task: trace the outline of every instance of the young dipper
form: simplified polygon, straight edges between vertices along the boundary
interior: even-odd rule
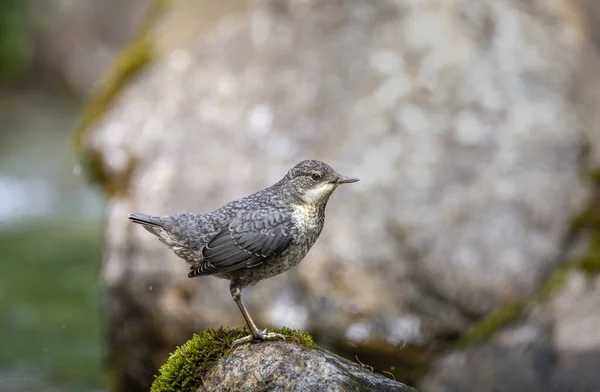
[[[251,332],[249,336],[234,341],[233,346],[254,340],[285,339],[283,335],[259,330],[254,323],[241,299],[241,292],[243,288],[291,269],[302,260],[318,238],[324,226],[325,208],[330,196],[339,185],[358,181],[358,179],[345,177],[339,174],[326,164],[315,160],[306,160],[297,164],[276,184],[245,197],[231,202],[213,212],[205,214],[187,213],[161,216],[133,213],[128,216],[130,220],[141,225],[155,235],[177,255],[190,264],[189,278],[208,275],[230,280],[230,293],[240,310]]]

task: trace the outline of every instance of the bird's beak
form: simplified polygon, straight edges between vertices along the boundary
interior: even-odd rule
[[[343,176],[337,180],[336,183],[337,184],[342,184],[358,182],[360,180],[357,178],[345,177]]]

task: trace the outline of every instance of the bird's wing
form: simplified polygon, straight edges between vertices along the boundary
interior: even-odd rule
[[[188,276],[209,275],[229,272],[243,268],[251,268],[263,263],[268,257],[276,255],[286,248],[292,240],[290,229],[292,224],[289,214],[284,211],[271,209],[256,210],[237,217],[229,226],[216,234],[206,245],[202,250],[203,261],[201,265],[191,267]]]

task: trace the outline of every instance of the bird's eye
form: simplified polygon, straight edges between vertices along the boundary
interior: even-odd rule
[[[312,180],[317,181],[319,181],[321,179],[321,175],[318,173],[313,173],[311,176]]]

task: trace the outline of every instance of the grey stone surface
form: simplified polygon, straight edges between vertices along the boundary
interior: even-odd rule
[[[551,322],[544,310],[539,309],[520,323],[507,328],[499,333],[492,341],[484,345],[461,351],[452,352],[437,359],[427,377],[419,386],[420,390],[431,392],[448,392],[453,391],[470,392],[491,390],[496,391],[529,391],[534,392],[553,391],[555,386],[554,377],[556,370],[556,353],[553,346]]]
[[[562,387],[566,390],[589,392],[600,390],[600,378],[597,365],[600,361],[600,277],[587,277],[582,273],[574,273],[570,278],[564,290],[549,305],[555,321],[553,339],[554,346],[558,353],[555,378],[555,385]]]
[[[501,330],[488,344],[444,355],[437,359],[432,369],[420,386],[420,390],[429,392],[448,391],[482,391],[494,386],[494,391],[566,391],[589,392],[600,390],[600,379],[597,365],[600,360],[600,277],[588,277],[580,272],[574,272],[570,276],[564,289],[554,298],[546,304],[540,305],[530,310],[526,317],[515,324]]]
[[[331,353],[280,342],[267,343],[243,346],[221,360],[202,378],[205,391],[290,391],[307,392],[362,391],[417,392],[413,388],[370,371]]]
[[[570,223],[587,203],[591,193],[581,146],[587,145],[590,157],[598,156],[598,93],[581,76],[593,74],[594,54],[577,4],[560,1],[483,0],[373,1],[264,0],[248,14],[229,21],[159,60],[130,85],[86,142],[87,150],[100,152],[106,172],[119,179],[136,163],[126,196],[112,199],[107,220],[106,250],[102,273],[108,296],[109,333],[120,375],[141,386],[148,378],[120,347],[135,347],[140,354],[153,341],[154,352],[167,351],[187,333],[204,327],[242,323],[224,282],[215,279],[187,280],[185,264],[124,218],[131,210],[158,214],[213,211],[227,201],[249,194],[280,178],[291,164],[306,158],[322,159],[344,174],[360,177],[360,185],[334,196],[322,236],[298,268],[245,291],[245,300],[259,326],[283,325],[312,331],[323,339],[343,341],[350,347],[367,347],[373,342],[383,342],[402,356],[402,343],[427,344],[463,331],[471,323],[507,301],[529,297],[538,290],[545,277],[562,259]],[[159,367],[158,359],[145,367]]]

